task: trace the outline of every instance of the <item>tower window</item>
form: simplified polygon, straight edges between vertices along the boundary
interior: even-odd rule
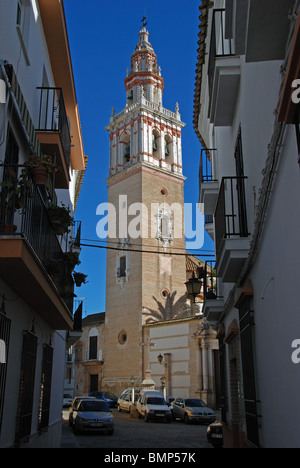
[[[118,271],[118,277],[125,277],[126,275],[126,256],[121,256],[119,260],[120,261]]]
[[[153,152],[157,151],[158,149],[157,139],[155,134],[153,134]]]
[[[124,136],[123,143],[123,164],[125,164],[130,161],[131,147],[130,137],[128,134]]]
[[[127,339],[127,335],[126,331],[122,330],[119,334],[118,336],[118,340],[121,345],[124,345],[126,343]]]
[[[98,341],[98,337],[96,336],[90,336],[89,341],[89,360],[93,360],[97,359]]]
[[[171,144],[172,140],[170,136],[166,136],[165,139],[165,157],[169,157],[171,155],[172,151],[172,146]]]

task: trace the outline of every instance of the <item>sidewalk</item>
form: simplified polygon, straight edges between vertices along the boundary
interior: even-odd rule
[[[61,447],[59,448],[80,448],[72,431],[71,428],[68,427],[68,423],[64,417],[63,416],[62,423],[62,428]]]

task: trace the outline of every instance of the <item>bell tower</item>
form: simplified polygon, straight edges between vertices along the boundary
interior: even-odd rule
[[[108,246],[114,246],[117,250],[107,250],[105,343],[102,388],[118,392],[129,386],[132,377],[141,383],[145,377],[147,357],[143,351],[143,325],[150,321],[164,321],[181,315],[185,309],[186,289],[184,218],[184,179],[182,169],[181,131],[185,124],[181,120],[178,103],[174,112],[163,108],[164,81],[157,63],[157,57],[149,41],[149,33],[144,24],[139,34],[139,41],[131,57],[131,66],[125,79],[126,101],[125,108],[117,114],[113,108],[108,129],[110,142],[109,151],[108,204]],[[183,255],[173,255],[174,251]]]

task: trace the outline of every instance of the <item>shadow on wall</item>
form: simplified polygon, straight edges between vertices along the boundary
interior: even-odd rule
[[[143,308],[143,318],[146,324],[158,321],[165,321],[175,319],[185,318],[191,316],[192,309],[190,304],[187,301],[187,296],[185,295],[181,296],[176,302],[175,299],[178,291],[174,291],[171,295],[167,295],[165,302],[163,303],[153,296],[154,301],[157,303],[158,309]]]

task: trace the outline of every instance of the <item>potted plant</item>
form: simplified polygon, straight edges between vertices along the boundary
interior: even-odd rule
[[[79,253],[70,251],[68,252],[64,252],[63,257],[64,263],[66,268],[69,273],[72,273],[75,267],[81,263],[79,259]]]
[[[53,163],[51,156],[43,155],[41,159],[37,154],[33,153],[29,157],[27,164],[34,178],[36,185],[47,185],[48,179],[49,174],[55,173],[59,171],[59,169],[56,164]]]
[[[86,278],[87,280],[87,275],[84,274],[79,272],[74,272],[73,275],[74,280],[77,287],[81,287],[82,284],[86,284],[87,283]]]
[[[47,210],[52,224],[55,231],[57,235],[62,235],[67,232],[69,232],[69,227],[74,224],[74,219],[71,214],[69,207],[67,207],[61,202],[61,206],[54,204],[50,205]]]
[[[7,180],[4,180],[0,185],[2,189],[1,196],[1,204],[0,209],[2,217],[4,221],[3,226],[4,232],[16,232],[17,226],[12,224],[13,219],[13,215],[16,211],[21,213],[24,205],[24,197],[34,197],[32,183],[28,180],[27,175],[25,169],[23,169],[19,178],[18,179],[17,174],[14,170],[10,169],[7,174]],[[11,217],[11,222],[5,222],[5,221]]]

